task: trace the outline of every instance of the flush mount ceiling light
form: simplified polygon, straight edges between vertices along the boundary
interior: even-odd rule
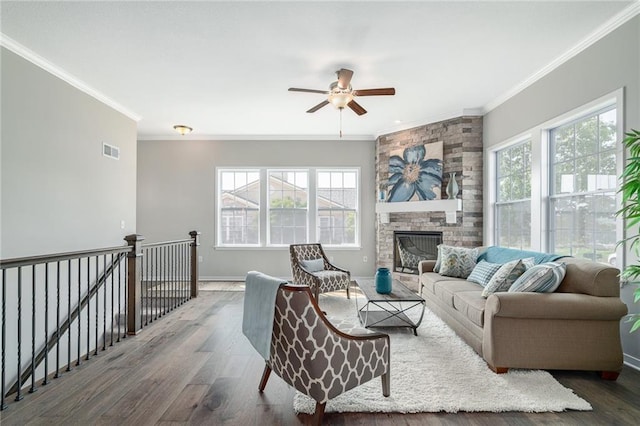
[[[193,129],[191,127],[184,125],[174,125],[173,128],[183,136],[191,132],[192,132]]]

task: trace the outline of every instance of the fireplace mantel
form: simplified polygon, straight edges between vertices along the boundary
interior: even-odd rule
[[[376,211],[379,215],[381,223],[389,223],[389,213],[424,212],[440,212],[444,211],[446,214],[447,223],[456,223],[456,212],[462,210],[462,199],[444,199],[442,200],[414,201],[404,202],[382,202],[376,203]]]

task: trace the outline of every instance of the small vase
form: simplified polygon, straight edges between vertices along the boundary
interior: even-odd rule
[[[450,179],[446,188],[446,192],[448,196],[448,199],[454,199],[457,197],[459,189],[456,179],[456,172],[451,172],[450,175]]]
[[[392,290],[392,278],[390,270],[387,268],[378,268],[376,272],[375,277],[376,292],[382,294],[389,294]]]

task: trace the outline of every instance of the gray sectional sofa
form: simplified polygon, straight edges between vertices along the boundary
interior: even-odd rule
[[[555,293],[496,292],[485,298],[481,297],[483,287],[465,279],[443,276],[433,271],[435,260],[420,261],[419,272],[421,293],[428,307],[442,319],[482,357],[493,371],[504,374],[509,368],[534,369],[586,370],[598,371],[604,379],[615,380],[624,364],[620,336],[620,320],[627,312],[627,307],[619,298],[619,270],[601,263],[569,257],[557,260],[566,264],[566,273]]]

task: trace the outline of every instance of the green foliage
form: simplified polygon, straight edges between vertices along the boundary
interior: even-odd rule
[[[625,239],[619,242],[619,244],[630,242],[630,250],[635,254],[636,258],[640,258],[640,144],[640,131],[632,129],[630,132],[626,133],[623,142],[624,147],[629,151],[629,157],[626,163],[621,177],[622,185],[619,191],[622,195],[623,207],[617,213],[618,216],[622,216],[626,221],[625,226],[629,233]],[[622,274],[622,278],[632,281],[636,281],[640,276],[640,265],[634,264],[626,267]],[[640,314],[633,314],[629,316],[629,321],[634,323],[631,328],[630,333],[640,329]],[[638,286],[634,293],[634,303],[640,302],[640,286]]]

